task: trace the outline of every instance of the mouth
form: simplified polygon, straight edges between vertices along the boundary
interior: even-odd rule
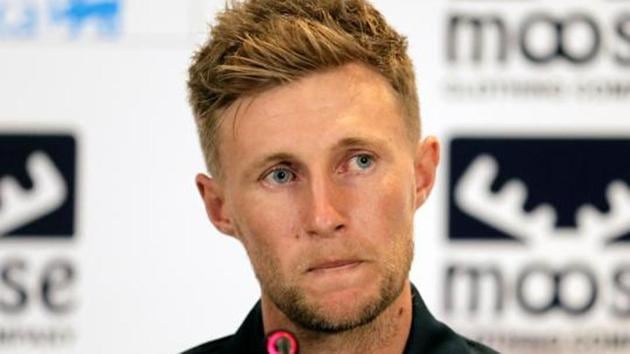
[[[325,272],[332,271],[349,269],[360,265],[364,261],[353,259],[346,260],[329,260],[318,262],[316,262],[314,266],[308,268],[307,273],[314,272]]]

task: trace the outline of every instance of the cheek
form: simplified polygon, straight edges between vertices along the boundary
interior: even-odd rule
[[[413,194],[410,192],[414,189],[410,182],[393,176],[384,178],[377,183],[372,184],[357,200],[355,214],[356,219],[360,221],[361,225],[357,225],[362,229],[371,230],[375,237],[389,238],[409,232],[413,219]]]
[[[295,210],[287,207],[291,204],[284,201],[267,198],[259,198],[254,195],[243,197],[234,207],[239,212],[233,214],[238,237],[245,247],[249,255],[255,259],[277,259],[282,258],[282,254],[290,253],[293,246],[291,241],[297,232]]]
[[[378,224],[374,225],[374,230],[377,234],[373,235],[375,244],[380,251],[381,258],[387,270],[391,274],[400,274],[404,271],[408,272],[413,258],[413,218],[415,210],[413,194],[409,192],[413,190],[411,183],[399,180],[392,180],[387,182],[384,188],[384,192],[379,195],[378,200],[374,203],[379,207],[378,214],[373,217]]]
[[[263,196],[253,193],[249,197],[245,198],[238,204],[239,220],[242,225],[246,226],[246,232],[258,235],[264,235],[271,238],[285,237],[296,229],[298,215],[295,201],[289,200],[287,195],[279,193],[271,196],[267,195]]]

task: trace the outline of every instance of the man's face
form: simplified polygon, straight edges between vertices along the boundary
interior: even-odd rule
[[[225,112],[225,120],[221,126],[219,154],[223,173],[220,182],[199,175],[197,181],[211,219],[220,230],[238,238],[246,249],[261,287],[263,302],[269,301],[293,322],[306,328],[321,331],[341,331],[369,322],[398,297],[407,279],[413,253],[413,214],[430,189],[437,160],[437,144],[434,140],[420,144],[409,140],[400,104],[386,80],[375,72],[361,65],[352,64],[339,68],[310,75],[296,82],[266,91],[254,97],[239,101]]]

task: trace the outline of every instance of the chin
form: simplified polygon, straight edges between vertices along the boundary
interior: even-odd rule
[[[319,291],[311,293],[307,291],[295,292],[291,294],[292,301],[286,301],[276,304],[290,320],[306,329],[321,332],[335,333],[350,330],[368,324],[375,319],[396,300],[400,292],[391,281],[372,282],[363,287],[347,288],[337,290]]]
[[[333,333],[347,331],[367,324],[371,322],[375,319],[384,311],[388,304],[384,303],[381,298],[372,298],[360,299],[356,298],[349,301],[325,303],[319,305],[302,314],[302,317],[298,323],[302,326],[310,330]]]

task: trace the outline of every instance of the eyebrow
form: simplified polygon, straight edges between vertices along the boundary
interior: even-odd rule
[[[343,139],[336,143],[333,149],[336,149],[350,147],[369,147],[373,146],[380,147],[385,145],[385,141],[381,139],[372,138],[352,137],[348,137]]]

